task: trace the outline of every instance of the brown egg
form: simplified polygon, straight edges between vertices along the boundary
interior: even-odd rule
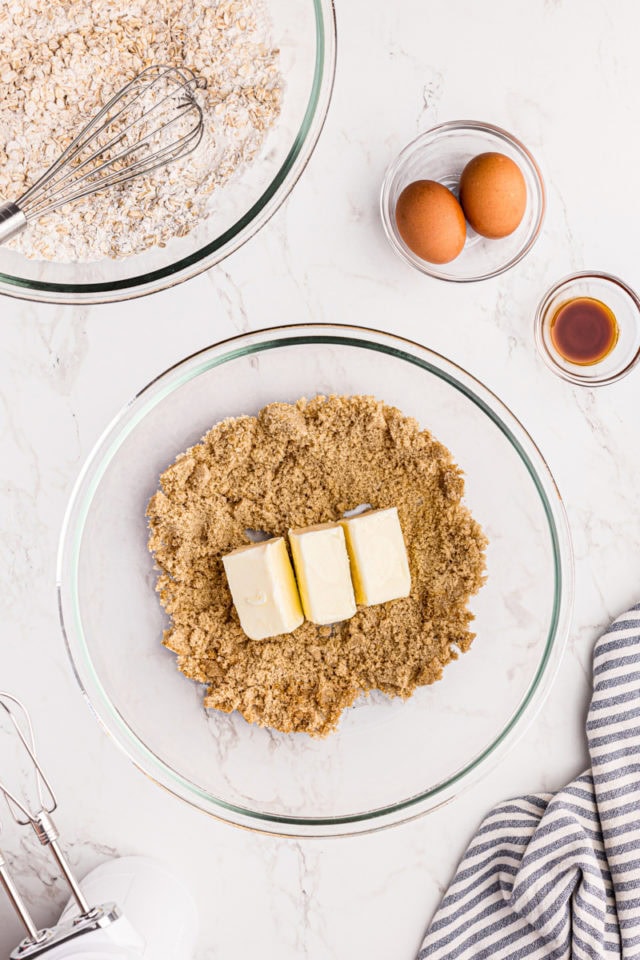
[[[518,227],[525,213],[527,197],[526,185],[523,174],[515,162],[503,154],[492,152],[487,152],[477,156],[467,163],[462,173],[460,181],[460,202],[469,223],[475,231],[485,237],[493,239],[501,238],[509,235]]]
[[[446,263],[457,257],[463,248],[466,237],[466,223],[462,209],[453,193],[441,184],[431,180],[418,180],[405,187],[398,198],[395,210],[396,224],[401,237],[410,249],[420,258],[431,263],[440,264]]]

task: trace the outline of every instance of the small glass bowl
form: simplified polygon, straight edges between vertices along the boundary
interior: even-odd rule
[[[612,383],[628,374],[640,359],[640,297],[621,280],[609,274],[596,272],[580,272],[569,276],[555,284],[544,296],[537,309],[535,319],[535,334],[537,347],[544,361],[553,372],[569,382],[589,386],[599,386]],[[598,362],[587,365],[576,364],[564,358],[558,351],[553,343],[550,332],[553,319],[563,304],[579,297],[589,297],[600,301],[610,308],[616,318],[618,326],[618,339],[611,351]]]
[[[381,214],[385,232],[390,243],[400,256],[423,273],[442,280],[461,282],[484,280],[501,274],[516,264],[529,252],[540,232],[546,207],[545,187],[539,167],[527,148],[510,134],[496,126],[474,121],[455,121],[442,124],[421,135],[405,147],[387,170],[381,192]],[[467,237],[464,248],[457,258],[446,264],[432,264],[417,256],[405,243],[397,230],[395,211],[398,196],[408,184],[419,179],[437,180],[458,196],[459,177],[469,160],[483,152],[498,152],[506,155],[518,165],[525,179],[527,190],[527,205],[521,223],[511,235],[497,240],[481,237],[467,223]]]

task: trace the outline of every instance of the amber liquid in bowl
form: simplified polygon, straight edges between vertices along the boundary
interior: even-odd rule
[[[556,351],[566,360],[572,363],[585,366],[596,364],[609,355],[618,341],[619,327],[613,311],[602,301],[591,297],[577,297],[562,304],[552,317],[549,329],[551,340]]]

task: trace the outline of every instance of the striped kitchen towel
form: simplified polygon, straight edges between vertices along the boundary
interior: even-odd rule
[[[586,728],[592,767],[558,793],[532,795],[500,805],[486,818],[467,851],[426,936],[417,960],[587,960],[640,960],[640,604],[616,620],[597,643],[594,651],[593,692]]]

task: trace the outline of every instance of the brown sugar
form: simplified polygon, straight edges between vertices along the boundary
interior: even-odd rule
[[[392,696],[409,697],[417,687],[441,679],[444,666],[471,646],[469,600],[484,581],[486,537],[461,500],[465,482],[449,451],[411,418],[373,398],[362,396],[319,396],[309,401],[269,404],[255,417],[245,416],[217,423],[196,446],[181,454],[160,478],[161,489],[149,501],[150,549],[160,570],[157,589],[172,625],[164,633],[164,644],[178,655],[178,668],[188,677],[207,685],[205,707],[240,712],[248,721],[286,732],[304,732],[321,738],[336,728],[342,712],[361,694],[376,689]],[[336,520],[363,503],[376,508],[397,507],[407,547],[412,580],[411,596],[375,607],[360,607],[352,619],[327,629],[307,622],[290,634],[265,641],[250,641],[242,631],[227,584],[220,557],[251,540],[246,531],[263,531],[272,536],[285,536],[289,528]]]

